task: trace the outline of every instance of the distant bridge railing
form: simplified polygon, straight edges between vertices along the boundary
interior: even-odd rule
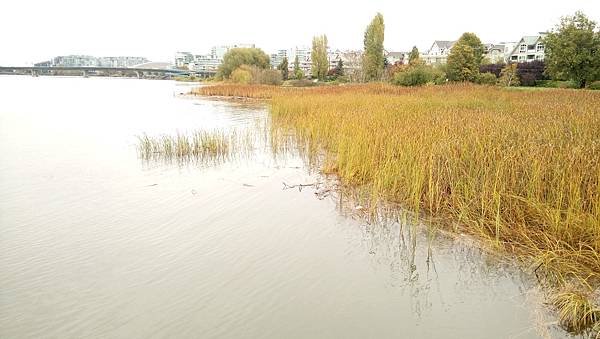
[[[34,76],[45,75],[54,75],[71,74],[75,72],[82,76],[86,77],[91,75],[96,76],[104,75],[109,76],[119,75],[124,76],[137,76],[138,78],[151,77],[157,77],[170,78],[174,76],[195,76],[206,77],[213,76],[217,73],[213,71],[195,71],[176,69],[131,68],[109,67],[77,66],[73,67],[59,66],[26,66],[4,67],[0,66],[0,74],[5,75],[30,75]]]

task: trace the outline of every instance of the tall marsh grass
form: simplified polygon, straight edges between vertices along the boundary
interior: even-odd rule
[[[489,87],[458,85],[396,92],[369,86],[361,93],[342,91],[274,95],[271,105],[273,121],[281,127],[293,129],[303,136],[316,142],[331,155],[326,166],[333,169],[346,183],[370,186],[374,195],[404,204],[417,212],[423,211],[432,216],[459,220],[464,230],[481,235],[499,245],[534,253],[544,267],[555,266],[569,267],[567,271],[585,280],[600,275],[600,94],[588,91],[566,91],[516,92]]]
[[[178,133],[174,135],[169,135],[149,136],[146,134],[138,137],[137,149],[140,156],[143,160],[166,160],[177,159],[178,161],[193,160],[197,160],[209,163],[222,162],[233,157],[239,157],[252,151],[254,144],[254,136],[248,131],[230,131],[228,132],[216,130],[217,131],[196,131],[188,134]]]
[[[275,92],[283,91],[284,90],[281,86],[258,85],[230,84],[218,84],[220,85],[198,87],[191,90],[192,95],[214,96],[227,97],[235,97],[259,99],[267,99],[272,97]]]
[[[356,95],[369,94],[387,94],[392,95],[413,92],[413,88],[400,87],[383,84],[370,84],[366,85],[348,84],[337,86],[294,87],[288,87],[264,85],[226,84],[199,87],[192,89],[191,94],[205,96],[230,97],[261,99],[270,99],[277,96],[312,94],[325,94],[330,95],[346,93],[352,93]]]
[[[294,89],[275,87],[228,86],[206,87],[200,90],[204,95],[236,95],[270,99],[272,122],[285,135],[292,133],[326,154],[322,168],[337,174],[344,183],[368,187],[374,199],[384,199],[399,203],[419,214],[425,214],[440,221],[439,225],[456,225],[454,230],[484,237],[494,245],[532,258],[532,268],[560,285],[570,281],[594,290],[600,281],[600,93],[591,91],[559,90],[531,91],[511,91],[495,87],[468,85],[435,86],[419,88],[403,88],[382,84]]]

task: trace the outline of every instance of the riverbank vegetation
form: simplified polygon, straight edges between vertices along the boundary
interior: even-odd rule
[[[197,94],[271,98],[270,107],[274,126],[284,131],[296,133],[301,143],[314,145],[311,149],[324,152],[323,171],[337,174],[345,184],[369,188],[373,202],[382,199],[398,203],[420,215],[428,215],[440,226],[486,239],[495,246],[526,258],[537,275],[559,287],[574,286],[577,295],[588,296],[597,288],[600,277],[600,128],[600,92],[552,89],[542,91],[511,91],[497,87],[460,84],[414,88],[379,84],[297,88],[227,85],[199,88]],[[557,306],[567,305],[569,300],[562,300]]]

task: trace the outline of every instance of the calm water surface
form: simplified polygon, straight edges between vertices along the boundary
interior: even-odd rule
[[[218,164],[141,161],[136,150],[136,136],[184,133],[199,130],[256,129],[268,122],[266,108],[262,105],[182,98],[176,95],[190,88],[170,81],[0,76],[0,338],[512,338],[565,337],[542,306],[539,293],[532,290],[533,282],[508,264],[487,255],[461,237],[453,239],[438,234],[428,243],[425,229],[396,222],[368,222],[355,215],[356,206],[335,194],[319,200],[313,188],[283,190],[283,181],[289,184],[310,183],[320,180],[294,152],[276,157],[258,143],[254,155]]]

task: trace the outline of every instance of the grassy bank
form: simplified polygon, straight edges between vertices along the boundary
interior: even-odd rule
[[[397,95],[415,92],[416,88],[392,86],[384,84],[373,84],[367,85],[353,84],[349,84],[334,86],[329,85],[309,87],[293,87],[262,85],[255,85],[233,84],[222,83],[217,85],[200,87],[192,89],[191,95],[210,96],[235,97],[259,99],[271,99],[275,97],[305,95],[327,95],[346,94],[351,93],[357,95],[377,94],[386,95]]]
[[[589,292],[599,285],[600,269],[600,92],[572,90],[511,91],[493,87],[461,85],[409,88],[373,84],[299,89],[274,87],[222,86],[201,88],[198,94],[271,98],[272,121],[278,128],[291,130],[327,154],[323,169],[337,174],[345,183],[368,187],[374,200],[381,198],[395,202],[440,221],[438,225],[485,238],[496,246],[528,257],[537,273],[543,274],[557,286],[573,284]]]

